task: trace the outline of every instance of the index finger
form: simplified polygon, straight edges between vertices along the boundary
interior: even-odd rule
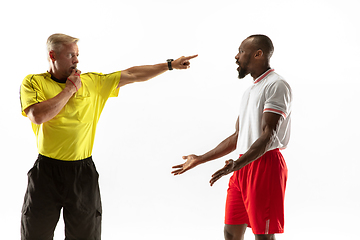
[[[173,168],[182,168],[183,166],[183,164],[178,165],[171,167]]]
[[[81,72],[81,71],[77,69],[73,69],[71,74],[75,75],[76,76],[80,76]]]
[[[210,186],[213,186],[214,183],[219,180],[222,176],[218,176],[216,177],[212,177],[210,181],[209,180]]]
[[[210,177],[215,178],[216,178],[222,175],[224,175],[224,169],[221,169],[217,171]]]
[[[189,60],[194,58],[198,56],[198,54],[194,55],[190,56],[184,58],[187,60]]]

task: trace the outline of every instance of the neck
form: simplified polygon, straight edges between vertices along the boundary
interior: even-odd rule
[[[67,76],[63,76],[63,75],[56,71],[54,71],[54,70],[51,66],[48,72],[51,74],[52,78],[53,78],[60,82],[64,82],[65,83],[67,79]]]
[[[252,76],[254,81],[260,76],[264,73],[270,69],[271,69],[270,65],[267,65],[267,66],[255,68],[257,69],[252,73],[251,72],[251,76]]]

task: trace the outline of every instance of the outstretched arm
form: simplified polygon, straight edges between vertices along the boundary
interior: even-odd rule
[[[159,75],[163,73],[168,70],[168,64],[166,63],[159,63],[161,64],[150,65],[138,66],[132,67],[121,72],[121,76],[120,81],[117,87],[121,87],[130,83],[146,81]],[[181,57],[172,62],[172,65],[173,69],[188,69],[190,66],[190,62],[189,60],[198,56],[199,55],[192,55],[194,56],[182,57]]]
[[[221,169],[212,175],[210,182],[211,186],[219,179],[224,176],[234,171],[238,170],[262,156],[267,151],[269,146],[273,141],[277,134],[278,129],[283,120],[282,115],[269,112],[264,112],[262,119],[262,133],[260,137],[253,143],[248,151],[235,161],[231,160],[226,161],[225,166]]]
[[[236,130],[234,134],[233,134],[223,141],[216,147],[212,150],[200,156],[194,155],[183,156],[183,159],[187,161],[183,164],[177,165],[172,167],[177,170],[172,171],[172,174],[177,175],[181,174],[200,164],[219,158],[228,154],[235,150],[236,148],[237,141],[239,129],[239,119],[238,117],[236,124]]]

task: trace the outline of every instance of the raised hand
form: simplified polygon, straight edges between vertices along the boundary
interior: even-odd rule
[[[183,156],[182,158],[187,161],[183,164],[178,165],[171,167],[177,170],[171,172],[172,174],[177,175],[181,174],[193,168],[201,163],[201,157],[191,154],[193,155]]]
[[[78,91],[81,87],[82,85],[80,76],[81,72],[80,70],[74,69],[73,69],[71,74],[67,79],[66,83],[66,87],[68,87],[74,90],[74,93]]]

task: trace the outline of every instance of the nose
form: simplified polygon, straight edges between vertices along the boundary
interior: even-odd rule
[[[73,64],[75,64],[79,63],[79,61],[77,56],[74,56],[73,60]]]
[[[236,64],[240,65],[239,64],[239,55],[238,53],[235,57],[236,61]]]

